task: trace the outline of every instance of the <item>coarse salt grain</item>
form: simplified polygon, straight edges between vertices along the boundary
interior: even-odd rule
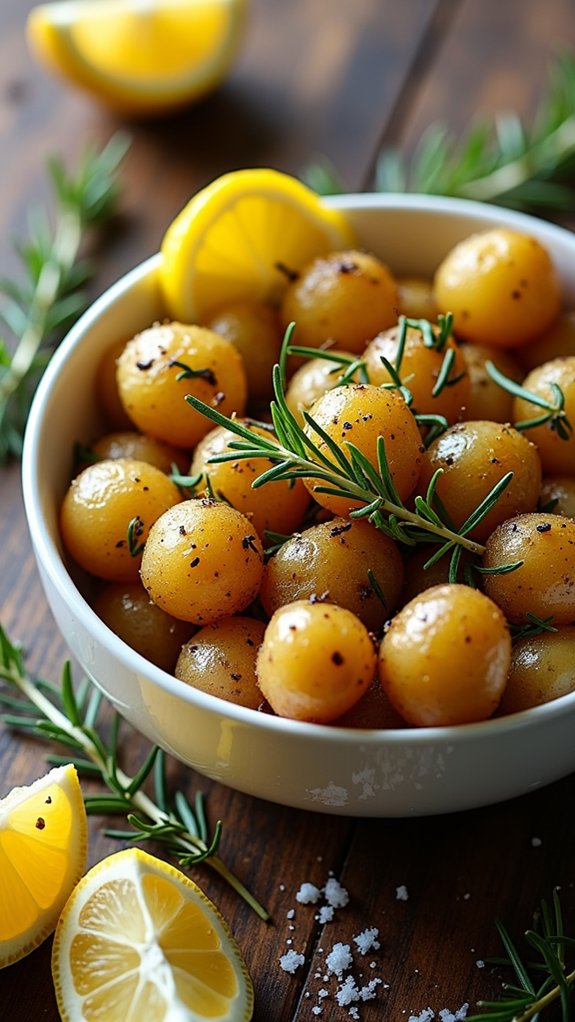
[[[330,877],[326,883],[323,893],[327,903],[334,908],[338,908],[345,907],[349,901],[349,893],[334,877]]]
[[[335,997],[339,1006],[347,1006],[359,1000],[360,994],[355,980],[352,976],[348,976],[342,986],[337,989]]]
[[[540,847],[542,844],[542,840],[538,837],[532,837],[531,839],[531,843],[532,847]]]
[[[476,961],[476,967],[479,969],[483,969],[485,966],[485,961],[484,961],[480,959]]]
[[[366,1001],[373,1000],[376,996],[377,987],[382,984],[381,978],[377,977],[370,981],[360,989],[359,994],[362,1001]]]
[[[305,963],[305,958],[303,954],[299,953],[292,949],[291,949],[279,958],[279,963],[282,970],[293,975],[297,969]]]
[[[405,885],[399,885],[396,889],[396,899],[400,901],[407,901],[409,897],[408,891]],[[422,1021],[425,1022],[425,1020]]]
[[[439,1013],[440,1022],[462,1022],[467,1016],[469,1005],[466,1001],[455,1013],[453,1013],[447,1009],[442,1009]]]
[[[296,909],[292,908],[286,913],[286,918],[290,920],[294,918],[295,916],[295,910]]]
[[[326,965],[329,972],[334,973],[340,979],[346,969],[350,968],[353,961],[349,944],[335,943],[326,958]]]
[[[301,885],[300,888],[296,894],[296,901],[302,904],[315,904],[318,900],[321,893],[319,888],[312,883],[306,882]]]
[[[379,932],[378,927],[372,927],[365,930],[352,938],[361,954],[365,954],[372,950],[377,950],[380,948],[380,944],[378,940]]]
[[[334,908],[330,905],[321,906],[315,918],[322,924],[333,921],[334,915]]]
[[[410,1015],[407,1022],[431,1022],[435,1017],[434,1011],[430,1008],[426,1008],[418,1015]]]

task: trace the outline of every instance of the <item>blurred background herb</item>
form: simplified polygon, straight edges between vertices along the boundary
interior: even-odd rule
[[[514,112],[502,112],[490,120],[481,118],[472,121],[463,138],[457,138],[440,122],[430,123],[410,159],[394,148],[384,148],[377,158],[373,186],[379,192],[415,192],[458,197],[490,202],[528,211],[549,212],[572,210],[575,198],[575,189],[566,181],[575,168],[575,56],[568,51],[556,54],[550,68],[548,88],[530,125],[525,125]],[[303,176],[308,184],[324,195],[344,192],[336,170],[326,162],[320,161],[309,166]]]
[[[0,463],[21,452],[24,429],[34,390],[55,346],[86,305],[85,286],[91,275],[91,263],[80,254],[88,232],[103,225],[114,213],[118,197],[116,170],[128,147],[128,138],[123,134],[115,134],[101,151],[87,151],[76,174],[68,174],[60,158],[52,157],[47,163],[54,204],[53,223],[47,210],[43,208],[30,212],[28,240],[16,246],[23,266],[22,281],[0,279]],[[7,330],[15,342],[12,350],[3,334]]]

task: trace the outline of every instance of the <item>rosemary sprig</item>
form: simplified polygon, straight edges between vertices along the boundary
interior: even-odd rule
[[[331,371],[334,375],[340,370],[340,374],[337,378],[337,385],[344,385],[351,382],[358,382],[368,384],[370,380],[368,370],[364,359],[335,350],[317,348],[295,345],[289,345],[287,349],[288,354],[312,359],[317,358],[332,362],[334,367]]]
[[[487,361],[484,366],[491,378],[503,389],[512,395],[543,409],[542,415],[513,423],[516,429],[522,431],[542,425],[548,425],[551,430],[557,433],[558,437],[563,440],[569,440],[573,433],[573,426],[567,416],[564,408],[565,402],[564,394],[560,386],[552,381],[548,384],[552,394],[552,400],[547,399],[536,393],[524,387],[501,372],[491,361]]]
[[[0,626],[0,677],[8,686],[8,692],[0,691],[0,704],[12,712],[0,714],[0,718],[5,724],[70,749],[70,756],[49,756],[48,761],[53,764],[73,762],[79,772],[98,779],[106,786],[108,792],[84,797],[88,813],[125,813],[132,830],[106,832],[109,836],[131,841],[155,840],[159,842],[185,866],[205,862],[227,882],[264,921],[270,919],[267,911],[228,868],[218,854],[222,825],[218,820],[213,835],[209,836],[202,795],[197,793],[193,808],[182,792],[176,792],[171,805],[166,790],[163,751],[153,746],[133,778],[124,772],[118,763],[118,753],[121,718],[116,714],[113,719],[110,741],[106,741],[99,726],[100,708],[104,698],[86,678],[75,690],[73,685],[70,663],[64,665],[60,686],[38,679],[32,679],[26,670],[22,653]],[[154,781],[154,798],[147,794],[143,786],[151,774]]]
[[[551,906],[546,900],[542,901],[534,928],[526,931],[525,938],[530,948],[539,958],[532,964],[524,961],[516,945],[501,922],[495,923],[506,954],[504,958],[494,961],[511,968],[515,975],[515,982],[503,984],[503,995],[499,1000],[478,1002],[481,1013],[467,1017],[468,1022],[535,1022],[549,1006],[559,1006],[562,1022],[571,1022],[575,979],[575,970],[567,971],[566,952],[575,949],[575,939],[565,936],[561,906],[558,892],[554,889]]]
[[[379,437],[377,452],[377,470],[354,444],[348,441],[340,448],[319,425],[308,412],[304,412],[305,423],[326,445],[329,456],[322,452],[306,433],[287,405],[285,398],[285,366],[293,329],[292,323],[286,331],[278,363],[273,370],[273,399],[270,408],[276,438],[253,433],[243,422],[228,417],[191,394],[185,397],[191,406],[216,424],[233,432],[239,438],[228,443],[229,450],[210,458],[211,463],[265,457],[273,464],[256,478],[251,485],[257,488],[272,480],[312,479],[317,481],[316,492],[335,495],[362,506],[350,512],[352,518],[367,518],[377,528],[398,541],[411,546],[421,542],[434,543],[439,546],[430,563],[448,554],[454,558],[453,565],[459,562],[458,548],[462,548],[479,557],[485,550],[481,544],[468,538],[468,534],[485,518],[511,480],[513,473],[507,473],[493,488],[458,531],[444,518],[434,502],[437,473],[432,480],[425,496],[419,494],[414,500],[415,510],[408,509],[397,494],[387,461],[384,438]],[[502,566],[502,570],[511,570],[509,566]]]
[[[571,210],[573,206],[573,187],[566,183],[575,158],[575,56],[569,52],[561,52],[555,55],[550,68],[548,88],[530,125],[524,124],[514,112],[498,113],[492,120],[474,119],[463,137],[458,139],[440,122],[432,122],[422,136],[410,161],[392,146],[383,150],[378,159],[375,172],[374,190],[385,192],[417,192],[455,196],[490,202],[527,210]],[[321,194],[335,194],[345,190],[332,166],[320,162],[304,171],[304,179]]]
[[[511,625],[510,630],[514,642],[526,638],[532,638],[547,632],[553,633],[559,631],[553,624],[553,616],[543,619],[530,612],[526,613],[527,622],[522,625]]]
[[[38,211],[30,217],[29,239],[18,247],[25,277],[22,283],[0,279],[0,293],[4,299],[0,309],[0,328],[6,328],[16,342],[12,355],[5,341],[0,337],[0,462],[21,452],[23,432],[33,391],[54,347],[85,305],[84,289],[92,270],[87,260],[77,258],[86,233],[112,216],[118,197],[116,170],[129,145],[125,136],[116,134],[100,152],[88,151],[76,175],[68,174],[59,158],[53,158],[47,163],[55,207],[53,227],[45,210]]]

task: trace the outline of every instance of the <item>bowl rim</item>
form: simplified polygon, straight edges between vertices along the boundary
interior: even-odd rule
[[[97,319],[137,283],[156,273],[161,262],[161,253],[157,251],[123,275],[94,300],[67,333],[52,356],[37,387],[27,420],[22,453],[22,488],[28,527],[36,555],[63,602],[68,606],[73,602],[75,613],[83,627],[129,671],[144,677],[165,692],[215,716],[228,718],[238,725],[265,727],[271,731],[294,735],[305,741],[337,741],[344,745],[359,745],[363,748],[403,745],[421,747],[442,745],[453,749],[460,744],[487,740],[510,731],[528,731],[575,710],[575,691],[544,704],[514,713],[473,723],[435,727],[361,728],[299,721],[240,706],[184,684],[131,648],[100,619],[75,584],[42,517],[39,495],[39,466],[38,449],[45,412],[50,402],[51,391],[61,369]],[[421,210],[456,217],[464,215],[481,223],[491,218],[527,231],[531,226],[541,236],[563,243],[567,240],[575,248],[575,236],[567,229],[522,212],[472,200],[420,194],[366,192],[328,196],[324,201],[331,206],[345,210],[376,209],[404,212]]]

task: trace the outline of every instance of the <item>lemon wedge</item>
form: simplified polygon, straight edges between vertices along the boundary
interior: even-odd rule
[[[46,67],[71,83],[88,91],[118,111],[130,114],[151,115],[171,110],[198,99],[219,84],[229,69],[241,38],[247,0],[61,0],[33,7],[28,19],[27,36],[31,50]]]
[[[324,204],[318,195],[294,177],[274,170],[262,168],[235,171],[219,177],[194,196],[167,229],[161,246],[162,258],[160,277],[170,315],[185,322],[203,322],[216,311],[231,304],[248,302],[277,306],[292,272],[296,272],[315,257],[354,244],[353,233],[342,213]]]
[[[29,786],[14,788],[0,803],[0,969],[25,956],[42,942],[54,929],[63,906],[84,869],[87,845],[87,826],[85,809],[76,771],[72,764],[52,770]]]
[[[53,944],[52,970],[58,1006],[63,1022],[125,1022],[129,1019],[161,1022],[248,1022],[253,1012],[253,986],[238,947],[220,913],[199,888],[180,871],[139,849],[131,848],[109,856],[92,868],[75,888],[60,917]]]

